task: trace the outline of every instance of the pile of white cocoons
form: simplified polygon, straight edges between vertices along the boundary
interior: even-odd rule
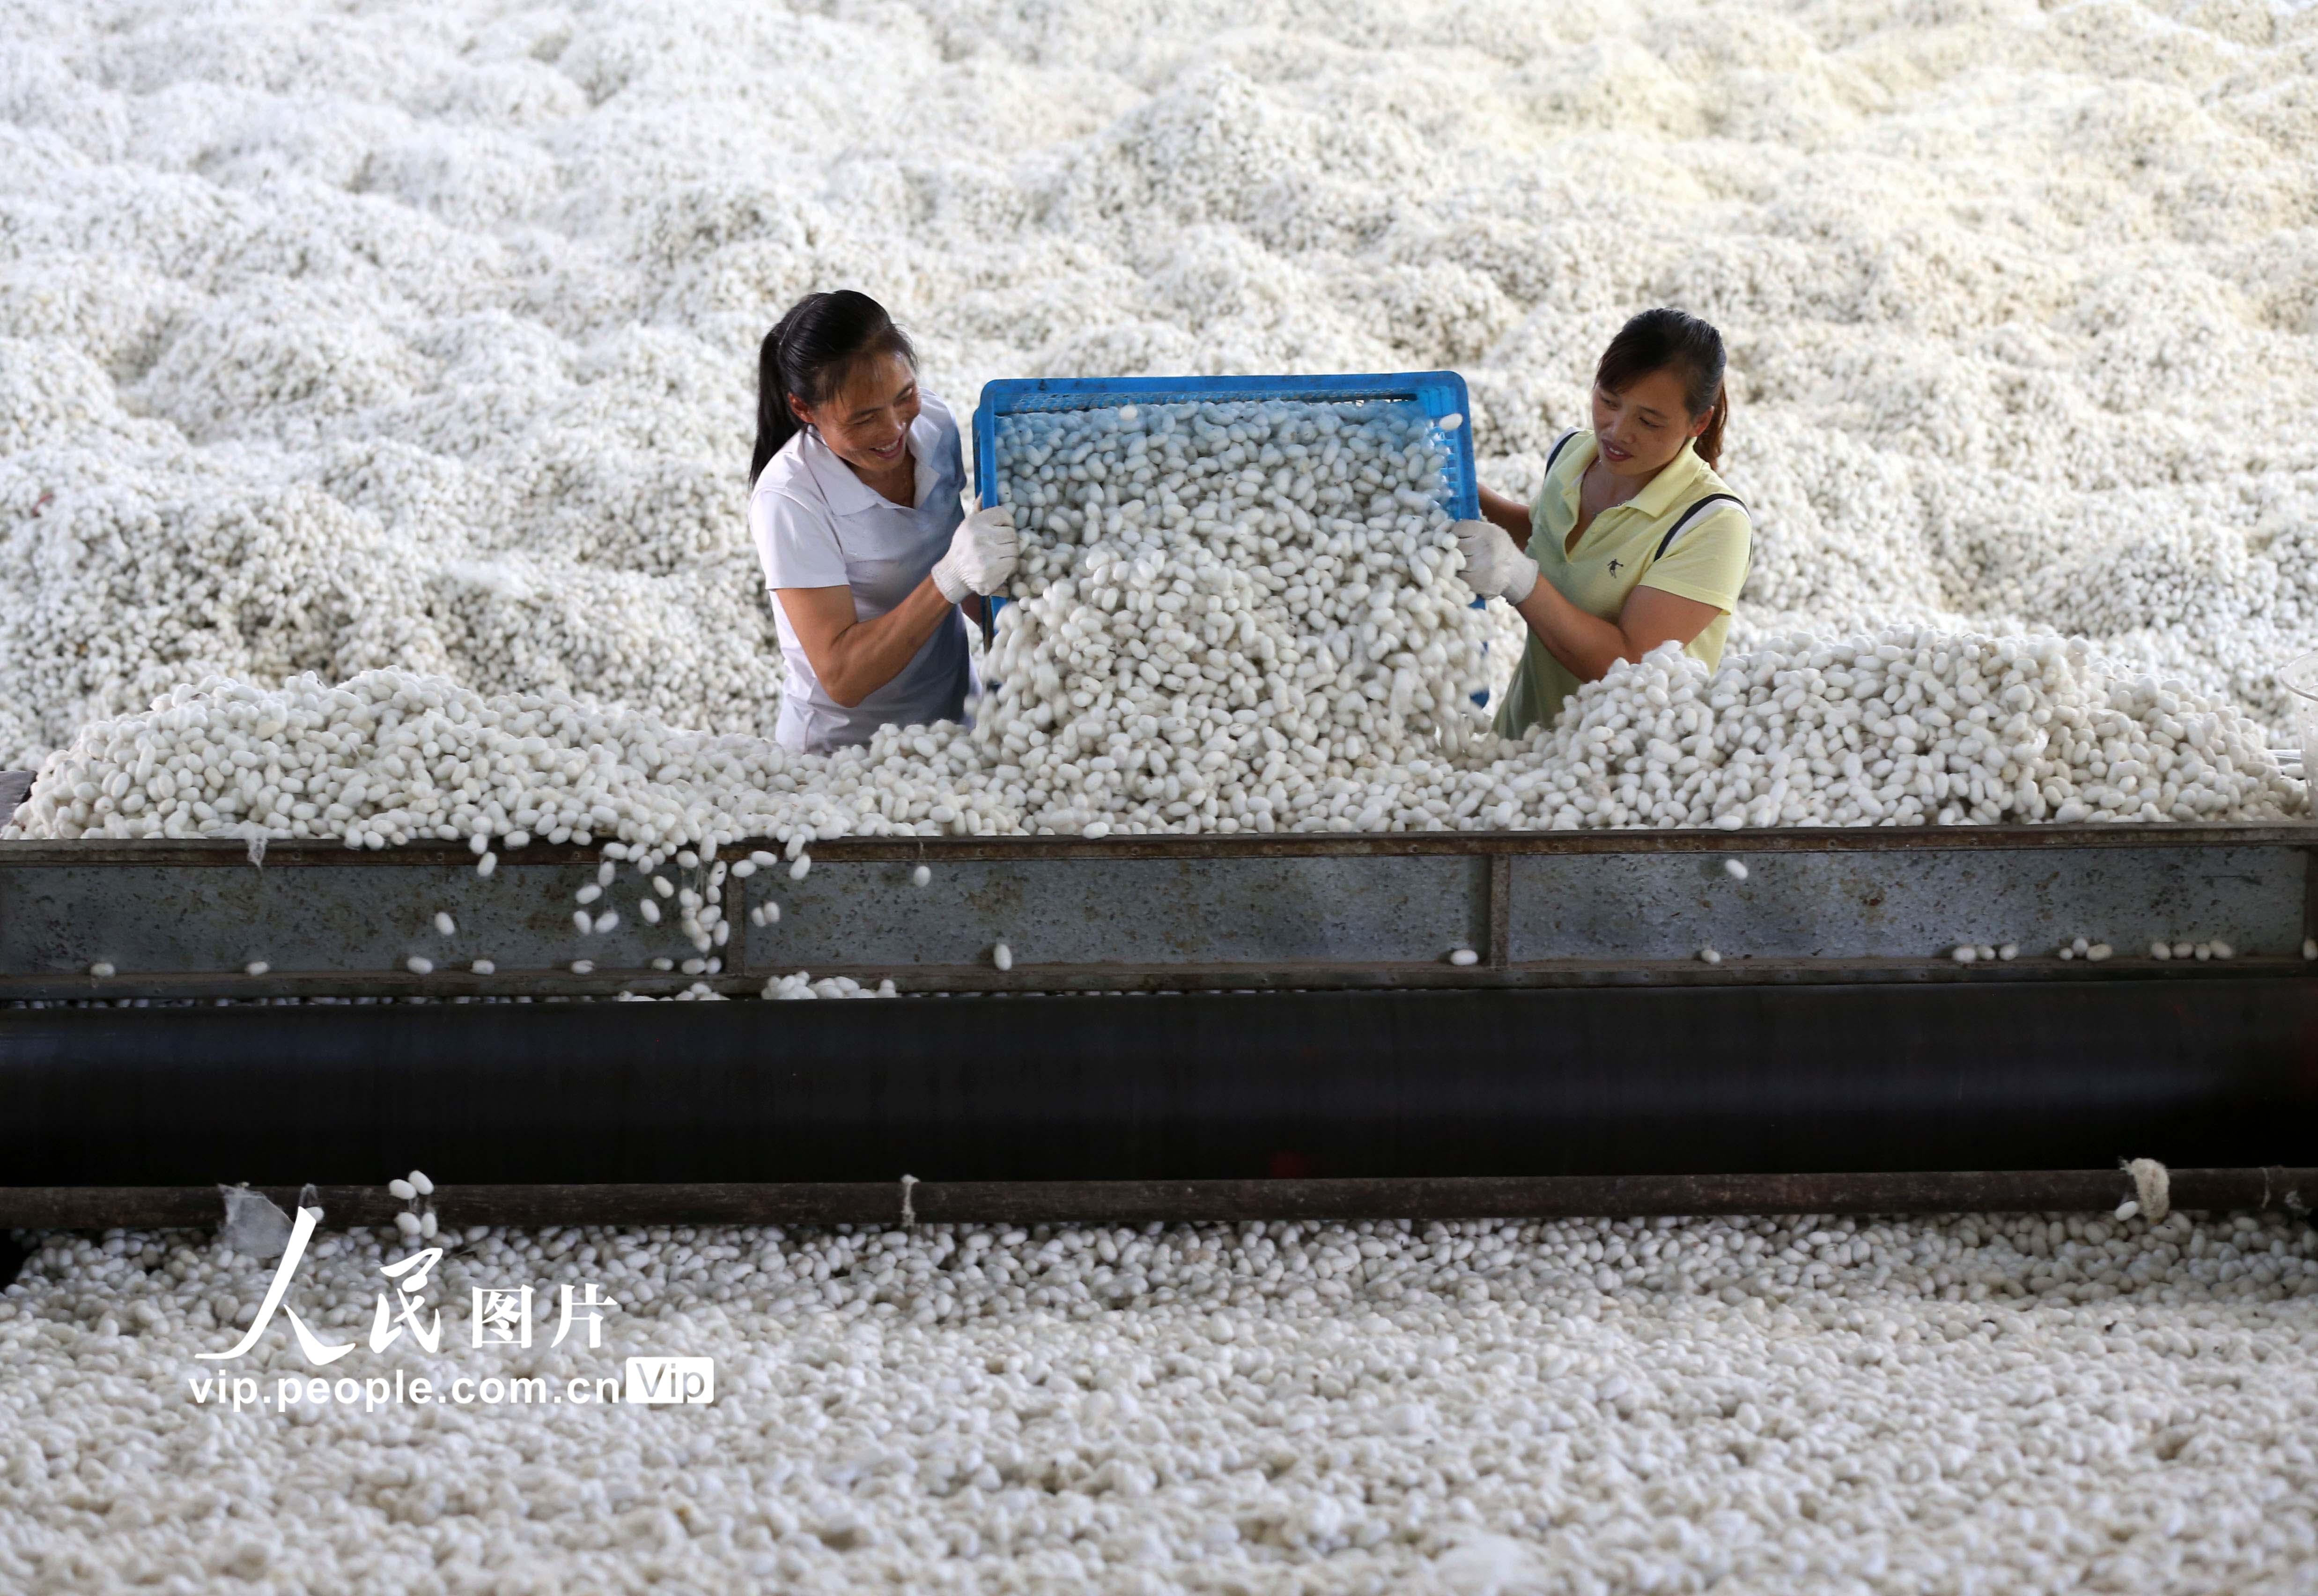
[[[247,1356],[207,1364],[253,1317],[274,1269],[187,1232],[49,1234],[0,1304],[0,1587],[12,1591],[678,1592],[1085,1592],[1114,1596],[1509,1596],[1640,1591],[2288,1592],[2318,1558],[2318,1471],[2311,1439],[2318,1369],[2318,1240],[2300,1218],[2171,1215],[2161,1220],[2027,1215],[1073,1227],[446,1229],[424,1302],[444,1314],[440,1349],[364,1343],[402,1243],[382,1230],[318,1235],[287,1303],[322,1340],[358,1349],[328,1369],[308,1364],[279,1316]],[[569,1380],[619,1382],[629,1356],[713,1358],[714,1402],[678,1408],[571,1401]],[[472,1347],[471,1291],[532,1287],[531,1347]],[[353,1401],[237,1407],[193,1384],[242,1375],[265,1398],[318,1375],[352,1378]],[[561,1290],[593,1285],[619,1306],[553,1347]]]
[[[1373,657],[1396,615],[1372,605],[1353,625],[1322,616],[1298,632],[1280,609],[1189,609],[1254,580],[1186,559],[1165,587],[1101,586],[1117,555],[1098,542],[1080,569],[1001,613],[992,712],[974,728],[885,729],[867,749],[812,757],[753,736],[675,731],[651,717],[553,695],[484,698],[445,680],[379,670],[336,688],[305,677],[275,691],[222,681],[176,689],[153,711],[89,724],[49,760],[5,834],[45,838],[232,835],[338,838],[372,848],[430,838],[487,845],[511,834],[651,851],[777,837],[795,855],[813,839],[854,835],[1539,829],[2277,819],[2306,811],[2302,785],[2283,774],[2255,722],[2170,686],[2105,676],[2077,644],[1898,631],[1842,642],[1786,640],[1707,669],[1668,648],[1584,688],[1559,722],[1509,743],[1465,719],[1458,686],[1404,649]],[[1438,598],[1413,580],[1390,588],[1411,614],[1437,614],[1426,648],[1470,647],[1452,580]]]

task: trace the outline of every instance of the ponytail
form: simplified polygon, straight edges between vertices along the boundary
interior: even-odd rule
[[[1718,385],[1703,429],[1693,442],[1694,451],[1711,469],[1718,466],[1722,446],[1724,431],[1730,410],[1727,385]]]
[[[809,408],[828,401],[865,359],[881,354],[894,354],[915,366],[915,347],[876,301],[853,289],[808,294],[792,306],[766,336],[760,346],[757,414],[758,430],[750,474],[751,487],[769,462],[802,427],[790,400]]]
[[[1685,408],[1693,423],[1704,417],[1706,425],[1692,443],[1695,453],[1711,469],[1719,465],[1730,405],[1725,382],[1726,354],[1722,336],[1712,324],[1673,308],[1658,308],[1638,313],[1626,323],[1606,348],[1596,370],[1595,383],[1608,392],[1620,392],[1640,378],[1659,371],[1672,371],[1683,382]]]

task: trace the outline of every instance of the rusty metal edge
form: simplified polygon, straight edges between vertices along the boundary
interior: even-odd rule
[[[1826,959],[1731,957],[1713,967],[1691,960],[1567,960],[1496,966],[1485,963],[1461,967],[1432,962],[1282,965],[1020,965],[1002,973],[987,965],[824,966],[807,972],[815,979],[847,977],[870,987],[890,979],[903,994],[1076,995],[1102,992],[1488,990],[1615,986],[1719,987],[1754,985],[2215,980],[2318,974],[2318,967],[2294,955],[2249,955],[2210,963],[2123,955],[2102,964],[2062,962],[2043,952],[2008,963],[1963,966],[1942,957]],[[613,998],[621,993],[667,997],[701,984],[728,997],[754,996],[781,969],[692,976],[645,969],[599,971],[583,978],[562,969],[501,971],[487,978],[453,971],[423,977],[401,973],[274,973],[257,979],[229,972],[99,978],[77,975],[0,977],[0,1001],[87,1001],[366,998],[388,1001],[421,998]]]
[[[1073,837],[843,838],[813,843],[809,850],[818,861],[859,863],[1153,858],[1190,860],[1247,857],[1889,851],[2105,847],[2318,847],[2318,827],[2309,823],[2212,823],[2029,824],[1979,827],[1621,829],[1512,832],[1302,833]],[[247,844],[232,839],[0,841],[0,868],[127,865],[248,866]],[[265,868],[337,865],[472,866],[475,857],[463,844],[427,842],[378,850],[350,848],[337,842],[276,841],[264,854]],[[535,844],[500,856],[500,866],[597,865],[600,847]],[[723,846],[719,856],[732,858],[755,850],[782,852],[780,843],[759,838]]]
[[[699,1185],[438,1185],[430,1204],[445,1227],[684,1224],[1124,1224],[1244,1220],[1460,1219],[1738,1214],[1862,1214],[2107,1211],[2135,1194],[2130,1177],[2112,1170],[1155,1181],[894,1182]],[[0,1229],[58,1230],[215,1225],[222,1213],[216,1188],[0,1188]],[[2171,1170],[2171,1206],[2194,1211],[2280,1209],[2302,1215],[2318,1192],[2318,1168]],[[375,1186],[318,1188],[327,1227],[384,1227],[407,1206]],[[296,1189],[263,1188],[285,1210],[299,1199]]]

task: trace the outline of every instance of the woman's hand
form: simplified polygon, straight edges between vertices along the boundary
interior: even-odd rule
[[[978,509],[957,527],[948,551],[933,568],[930,577],[945,598],[956,605],[972,595],[994,595],[1012,577],[1019,557],[1019,542],[1010,507],[1002,505]]]
[[[1452,528],[1464,559],[1464,579],[1477,596],[1485,598],[1503,596],[1517,606],[1527,599],[1539,580],[1539,567],[1518,547],[1505,528],[1488,520],[1458,521]]]

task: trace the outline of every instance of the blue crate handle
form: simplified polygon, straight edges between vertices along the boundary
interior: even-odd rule
[[[1449,486],[1450,512],[1459,520],[1480,516],[1468,386],[1460,374],[1445,370],[1416,372],[1282,376],[1000,379],[986,383],[973,418],[976,498],[985,506],[997,503],[997,418],[1017,413],[1113,408],[1127,404],[1202,403],[1278,399],[1312,402],[1414,401],[1434,421],[1453,414],[1465,417],[1464,424],[1445,436],[1449,459],[1443,472]],[[994,596],[984,600],[983,625],[986,642],[992,634],[996,614],[1008,600]],[[1475,703],[1487,705],[1487,691],[1473,695]]]

